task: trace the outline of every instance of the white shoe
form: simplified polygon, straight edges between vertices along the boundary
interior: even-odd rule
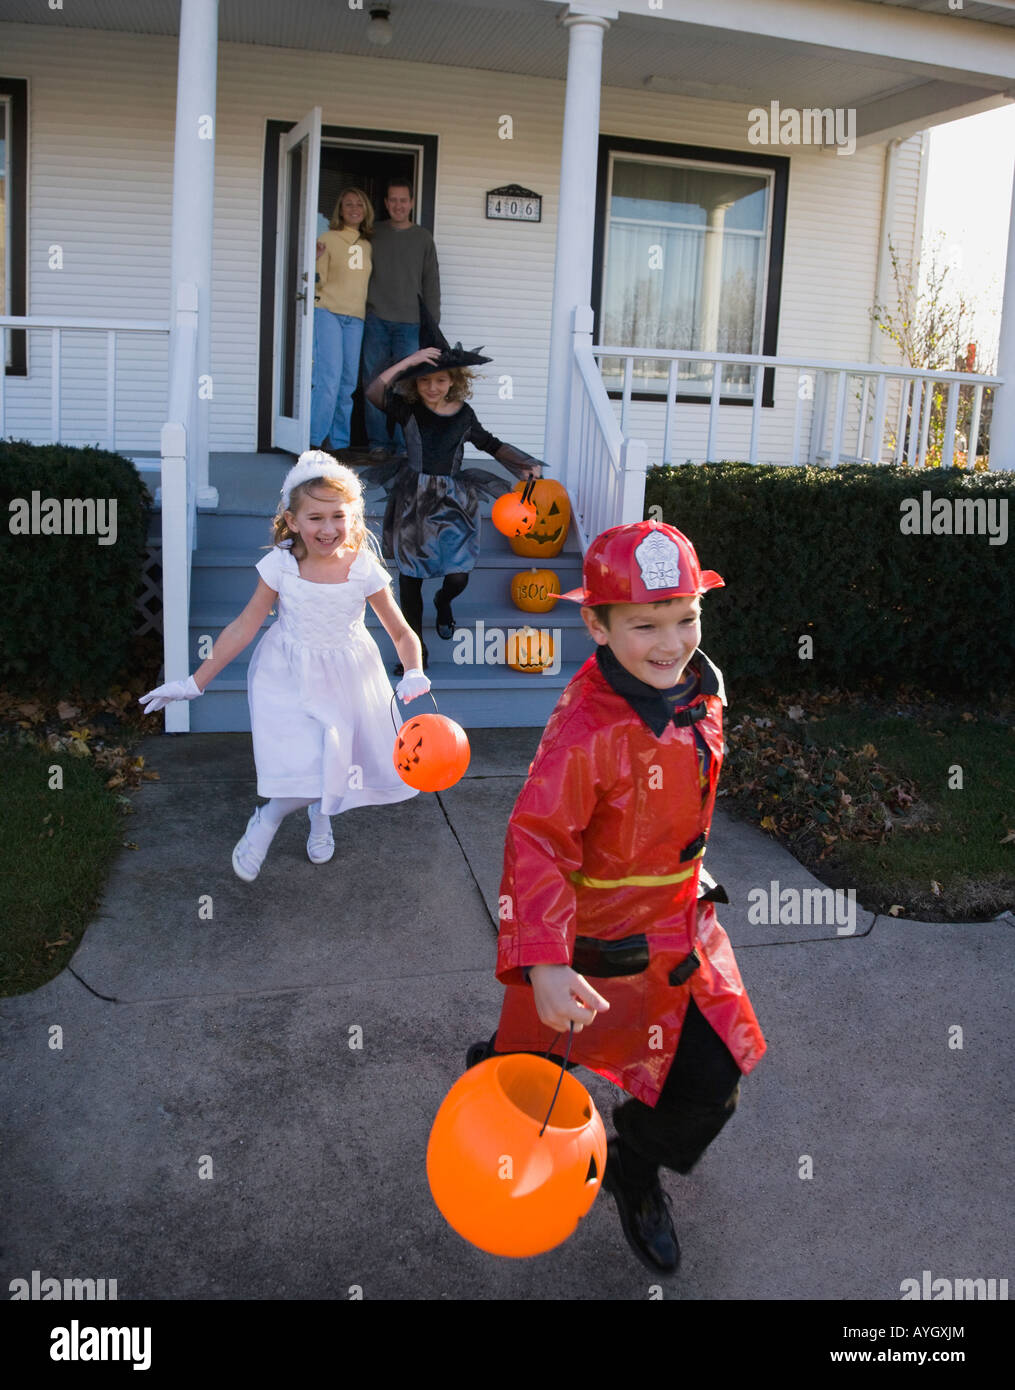
[[[315,864],[323,864],[329,862],[334,855],[335,845],[329,818],[327,834],[314,834],[314,819],[321,814],[321,802],[311,804],[308,808],[308,814],[311,826],[311,832],[307,841],[307,851],[309,860]]]
[[[278,827],[269,825],[261,820],[261,809],[259,805],[251,816],[243,836],[234,848],[232,859],[232,865],[237,876],[246,882],[252,882],[256,879]]]

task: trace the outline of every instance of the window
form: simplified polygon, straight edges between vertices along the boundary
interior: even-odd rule
[[[27,82],[22,79],[7,79],[0,77],[0,307],[0,314],[23,316],[26,312],[26,252],[27,236],[26,213],[27,169]],[[25,331],[6,331],[6,352],[5,371],[9,374],[25,375],[26,371]]]
[[[772,352],[775,346],[788,162],[784,159],[603,138],[601,142],[595,297],[598,301],[596,342],[607,345],[736,353]],[[649,399],[666,396],[669,359],[635,359],[633,385],[636,397]],[[679,397],[698,400],[711,392],[712,371],[710,363],[681,362],[678,380]],[[752,400],[752,369],[732,364],[722,369],[722,398]],[[623,363],[614,357],[603,361],[603,376],[609,390],[621,389]]]

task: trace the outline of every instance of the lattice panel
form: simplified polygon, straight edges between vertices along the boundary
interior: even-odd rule
[[[163,629],[162,617],[163,607],[162,580],[162,548],[160,542],[148,545],[135,607],[137,611],[135,635],[143,635],[153,630],[161,633]]]

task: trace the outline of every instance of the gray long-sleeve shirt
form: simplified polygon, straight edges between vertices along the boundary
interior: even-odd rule
[[[419,323],[418,295],[422,295],[424,302],[436,321],[440,318],[440,289],[438,261],[433,239],[426,229],[414,224],[400,230],[394,228],[390,222],[381,222],[376,225],[372,242],[372,270],[367,299],[367,311],[386,321]]]

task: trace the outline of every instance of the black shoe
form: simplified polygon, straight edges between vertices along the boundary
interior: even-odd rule
[[[450,604],[446,601],[442,602],[439,595],[434,600],[437,615],[436,622],[436,630],[439,637],[445,640],[451,640],[456,627]]]
[[[470,1069],[482,1062],[486,1060],[491,1056],[490,1045],[488,1041],[473,1043],[468,1049],[466,1055],[466,1070]]]
[[[657,1177],[647,1185],[633,1183],[624,1171],[622,1140],[612,1138],[607,1145],[607,1160],[602,1185],[615,1199],[625,1237],[632,1250],[641,1262],[658,1274],[675,1274],[680,1262],[680,1252],[669,1209],[669,1198],[663,1191]]]

